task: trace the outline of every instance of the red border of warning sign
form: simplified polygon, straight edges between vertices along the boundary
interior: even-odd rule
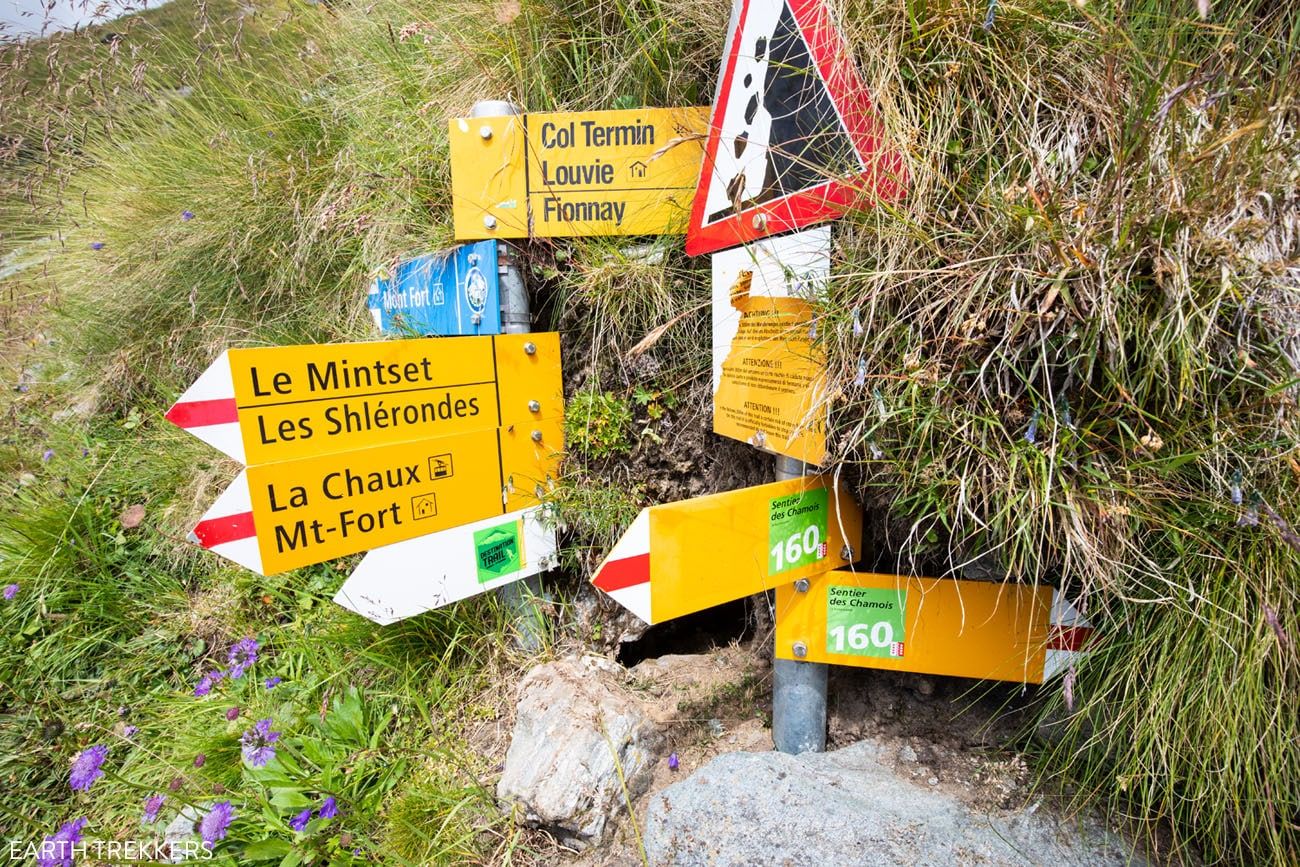
[[[757,205],[711,225],[704,226],[707,181],[711,177],[721,138],[721,125],[736,66],[751,3],[774,0],[741,0],[740,10],[728,41],[728,54],[712,112],[709,133],[684,247],[689,255],[698,255],[737,246],[760,238],[813,225],[838,216],[870,189],[880,200],[894,201],[903,197],[909,179],[900,153],[883,145],[883,129],[874,109],[870,94],[853,63],[851,49],[831,17],[825,0],[775,0],[789,6],[833,103],[866,170],[853,178],[828,180],[814,187]],[[754,216],[761,213],[766,216],[761,228],[754,227]]]

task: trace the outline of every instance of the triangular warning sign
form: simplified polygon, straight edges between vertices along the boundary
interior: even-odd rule
[[[832,20],[825,0],[735,0],[702,168],[686,239],[686,253],[697,255],[740,245],[766,236],[805,227],[836,217],[867,194],[887,201],[902,197],[907,180],[901,154],[883,145],[883,130],[868,92],[853,63],[850,47]]]

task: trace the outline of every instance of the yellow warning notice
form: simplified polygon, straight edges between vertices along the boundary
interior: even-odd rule
[[[776,590],[777,654],[779,658],[931,674],[1036,683],[1043,679],[1052,597],[1051,587],[841,571],[831,571],[813,577],[806,593],[786,584]],[[796,643],[806,649],[803,657],[793,652]]]
[[[491,431],[472,431],[330,455],[252,466],[246,472],[264,574],[268,575],[397,542],[534,505],[557,476],[559,453],[562,448],[562,420],[555,418]]]
[[[767,297],[750,295],[747,273],[731,293],[731,304],[740,314],[739,328],[722,363],[721,375],[714,397],[714,432],[817,466],[825,459],[824,361],[812,340],[813,307],[807,300],[790,297]]]
[[[702,160],[701,138],[707,131],[709,108],[695,108],[641,109],[572,113],[538,113],[512,117],[452,119],[449,127],[453,189],[453,216],[457,239],[659,234],[683,233]]]
[[[558,334],[539,334],[441,338],[229,350],[229,356],[241,433],[249,466],[473,431],[487,431],[562,413],[561,367]]]

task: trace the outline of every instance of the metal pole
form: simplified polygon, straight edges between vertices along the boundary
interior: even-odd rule
[[[519,251],[507,242],[497,240],[502,330],[507,334],[525,334],[531,332],[531,318],[529,297],[519,262]],[[516,630],[516,640],[519,647],[529,653],[541,649],[545,626],[541,609],[536,600],[550,601],[550,597],[543,591],[540,576],[531,576],[501,587],[501,599],[512,612]],[[512,102],[502,100],[484,100],[475,103],[470,112],[470,118],[521,115],[523,110]]]
[[[773,715],[773,738],[776,749],[782,753],[824,752],[826,743],[827,709],[827,681],[829,666],[825,664],[774,658]],[[775,468],[776,481],[783,481],[805,476],[810,468],[807,464],[785,456],[777,456]],[[797,588],[806,590],[807,580],[797,583]]]

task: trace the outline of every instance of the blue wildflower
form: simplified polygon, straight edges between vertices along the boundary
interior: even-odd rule
[[[52,449],[46,449],[42,456],[42,461],[47,462],[52,459],[55,455],[55,451]]]
[[[74,761],[70,774],[70,787],[75,791],[88,791],[96,779],[103,775],[102,766],[108,754],[108,747],[101,745],[95,745],[83,750]]]
[[[215,670],[203,676],[195,687],[193,693],[197,697],[207,696],[211,691],[213,686],[225,677],[225,672],[221,670]]]
[[[252,767],[259,768],[263,767],[276,757],[276,749],[271,745],[280,738],[280,732],[271,731],[272,719],[268,718],[258,721],[253,728],[247,731],[241,736],[242,752],[243,757]]]
[[[96,241],[90,244],[91,249],[97,251],[101,250],[104,246],[104,242]]]
[[[674,751],[668,758],[668,769],[675,771],[679,768],[679,760],[677,755]]]
[[[183,210],[181,214],[181,220],[184,222],[188,222],[194,218],[194,214],[188,210]]]
[[[289,825],[294,831],[299,832],[304,831],[311,819],[312,812],[310,808],[303,810],[289,821]]]
[[[12,583],[5,586],[3,592],[3,596],[5,600],[12,600],[16,596],[20,589],[20,585],[16,583]]]
[[[325,798],[318,812],[318,816],[323,819],[331,819],[336,817],[339,812],[335,798],[331,796]]]
[[[1040,413],[1036,407],[1032,415],[1029,425],[1024,437],[1027,442],[1035,445]]]
[[[155,822],[166,799],[163,795],[156,793],[147,798],[144,803],[144,813],[142,819],[144,823],[149,824]]]
[[[256,639],[252,637],[247,637],[238,641],[231,648],[228,654],[228,661],[231,665],[229,676],[233,679],[238,679],[257,661],[259,645]]]
[[[272,676],[266,680],[264,685],[266,689],[271,689],[283,682],[280,676]]]
[[[199,832],[204,844],[210,847],[220,840],[225,838],[228,829],[236,814],[230,801],[223,801],[215,804],[199,823]]]
[[[43,867],[72,867],[77,844],[82,840],[82,831],[88,820],[83,817],[63,824],[56,833],[45,837],[37,856],[37,863]]]

